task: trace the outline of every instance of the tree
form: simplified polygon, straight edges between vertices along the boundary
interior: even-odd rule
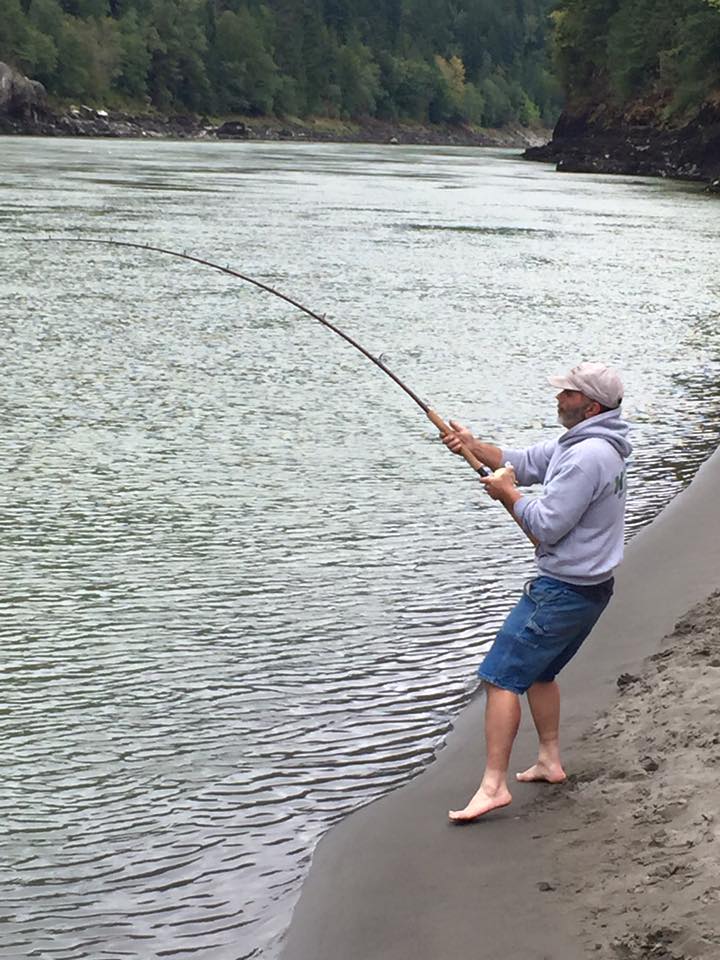
[[[501,70],[497,69],[492,75],[485,78],[480,85],[480,91],[484,99],[483,123],[488,126],[499,127],[511,120],[514,115],[510,89],[506,78]]]
[[[607,25],[618,9],[620,0],[565,0],[552,15],[555,26],[555,65],[565,89],[577,94],[585,93],[602,85],[606,76],[607,36]]]
[[[375,114],[380,87],[380,70],[372,55],[371,50],[356,38],[339,48],[337,60],[337,77],[341,95],[342,112],[347,117],[352,117]]]
[[[677,15],[677,0],[633,0],[633,3],[623,3],[610,19],[607,29],[607,68],[611,88],[623,100],[645,88],[651,87],[659,73],[659,53],[670,45]]]
[[[563,84],[571,97],[613,97],[620,102],[650,95],[668,102],[670,113],[700,104],[720,83],[720,0],[562,0],[556,15],[556,59]]]
[[[214,65],[212,73],[218,108],[222,111],[262,114],[272,112],[275,98],[280,86],[277,66],[266,46],[260,23],[247,8],[241,7],[236,14],[228,10],[221,14],[217,22],[216,38],[212,48],[210,60]]]
[[[51,76],[57,61],[57,52],[52,39],[35,25],[22,9],[18,0],[0,0],[0,58],[27,73],[41,78]]]
[[[617,10],[624,0],[387,0],[0,0],[0,55],[42,79],[51,94],[68,97],[145,101],[164,111],[206,111],[397,118],[436,122],[469,119],[478,123],[482,114],[532,120],[539,112],[550,122],[559,104],[558,87],[552,83],[547,57],[550,6],[558,1],[564,6],[557,18],[566,25],[566,48],[581,60],[580,46],[592,30],[587,23],[587,6],[603,7],[605,40],[609,6]],[[691,0],[715,14],[717,0]],[[658,51],[658,59],[670,69],[671,63],[666,51]]]
[[[119,18],[119,39],[120,53],[117,86],[119,90],[133,98],[144,99],[147,94],[147,79],[152,57],[148,44],[148,24],[140,19],[136,10],[131,7]]]
[[[58,61],[54,87],[63,96],[102,100],[109,95],[113,83],[119,73],[120,57],[119,32],[117,22],[108,17],[98,20],[93,18],[86,20],[66,15],[63,19],[62,29],[57,39]]]
[[[462,60],[456,54],[447,59],[437,54],[434,59],[437,68],[445,84],[448,107],[448,120],[462,119],[465,99],[465,68]]]
[[[427,122],[437,112],[436,103],[442,82],[442,78],[435,66],[421,60],[402,59],[397,62],[397,82],[395,94],[398,112],[401,117]]]
[[[210,89],[204,59],[208,44],[202,0],[155,0],[152,7],[151,24],[152,29],[149,33],[149,46],[151,53],[151,61],[148,73],[148,87],[153,104],[163,109],[169,109],[176,106],[193,110],[207,109],[211,101]]]
[[[720,87],[720,0],[700,0],[691,4],[687,14],[678,24],[671,47],[659,56],[659,81],[663,86],[672,90],[671,111],[681,113],[702,103],[709,91]]]

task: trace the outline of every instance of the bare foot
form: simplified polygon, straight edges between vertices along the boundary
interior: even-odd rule
[[[512,799],[511,795],[507,789],[503,789],[493,794],[487,793],[481,786],[463,810],[455,811],[449,811],[448,816],[451,821],[462,823],[473,821],[493,810],[509,805]]]
[[[516,780],[523,782],[533,782],[542,781],[552,783],[563,783],[566,779],[566,774],[562,767],[559,763],[553,764],[540,761],[521,773],[516,773]]]

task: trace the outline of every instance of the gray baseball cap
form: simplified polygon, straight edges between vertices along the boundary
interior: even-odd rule
[[[593,400],[608,408],[618,408],[622,402],[624,391],[622,382],[617,372],[612,368],[598,362],[582,362],[563,375],[549,377],[549,382],[552,386],[562,389],[578,391]]]

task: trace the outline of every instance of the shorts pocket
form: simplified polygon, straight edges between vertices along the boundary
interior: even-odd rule
[[[526,624],[526,628],[529,633],[537,637],[539,642],[548,636],[557,635],[561,622],[566,619],[567,608],[573,606],[571,592],[566,587],[559,585],[551,585],[535,579],[526,585],[525,593],[533,605],[533,610]]]
[[[588,623],[596,621],[598,613],[595,606],[573,591],[561,589],[554,593],[552,599],[546,598],[537,604],[526,628],[541,639],[545,638],[551,642],[559,640],[564,642],[585,630]]]

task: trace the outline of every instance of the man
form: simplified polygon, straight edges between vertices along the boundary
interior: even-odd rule
[[[451,420],[453,431],[442,440],[454,454],[464,446],[496,473],[481,479],[491,497],[502,502],[536,542],[538,576],[525,586],[523,597],[509,615],[477,672],[486,687],[485,731],[487,752],[485,771],[478,790],[463,809],[448,813],[453,822],[467,822],[512,802],[506,779],[510,755],[520,722],[520,696],[526,692],[539,741],[538,762],[516,777],[521,781],[561,782],[566,779],[559,752],[560,693],[555,677],[578,650],[609,601],[613,591],[613,570],[623,556],[626,460],[632,449],[627,439],[629,427],[619,414],[624,390],[617,372],[603,364],[583,362],[563,376],[549,378],[557,389],[558,418],[566,430],[559,438],[520,450],[505,449],[477,440],[468,429]],[[517,489],[516,482],[523,486],[542,483],[544,491],[537,497],[527,496]]]

